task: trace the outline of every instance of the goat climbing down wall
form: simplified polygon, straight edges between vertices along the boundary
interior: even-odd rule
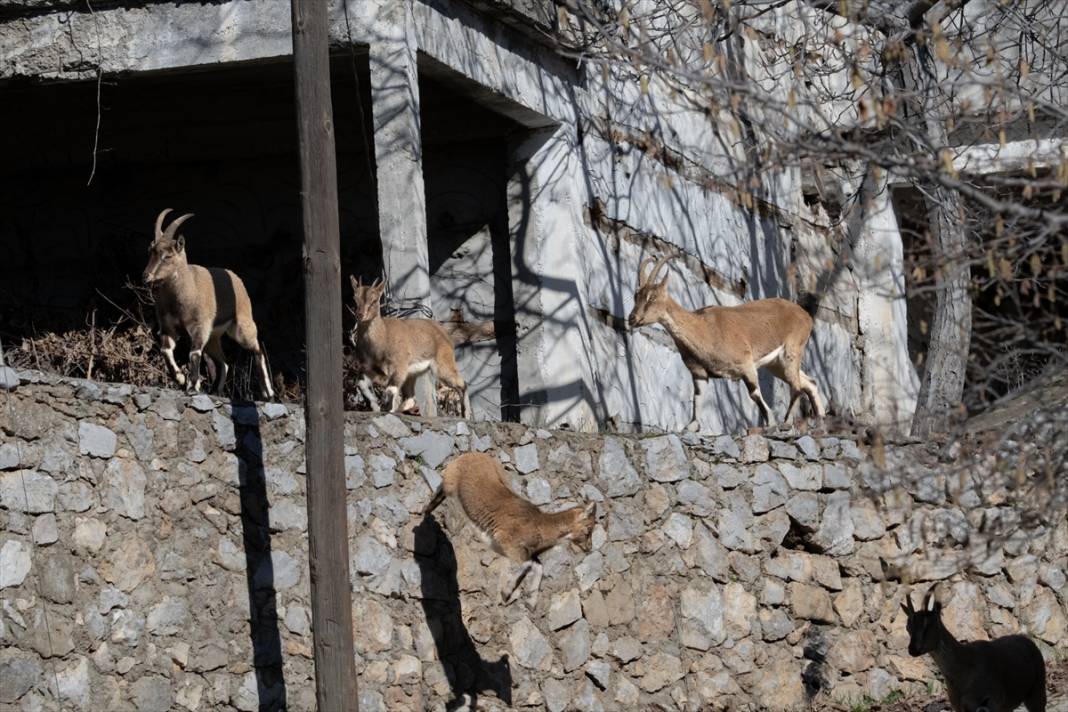
[[[842,437],[606,437],[499,424],[350,413],[346,426],[346,474],[360,710],[441,710],[453,699],[476,696],[484,707],[630,709],[656,703],[667,709],[832,709],[839,701],[896,697],[921,702],[940,689],[930,659],[909,656],[904,600],[938,582],[944,599],[942,619],[958,638],[972,640],[1020,632],[1034,640],[1054,676],[1068,650],[1064,573],[1068,554],[1068,521],[1035,519],[977,548],[971,513],[985,511],[989,530],[1009,516],[978,457],[961,455],[962,478],[952,460],[932,461],[923,448],[886,446],[887,469],[878,468],[854,440]],[[306,529],[303,413],[287,405],[227,403],[205,396],[64,379],[23,371],[16,391],[0,394],[0,552],[2,559],[0,707],[49,710],[311,710],[314,706]],[[592,530],[589,553],[558,545],[541,556],[543,573],[538,600],[500,605],[499,590],[520,568],[486,546],[460,507],[442,506],[431,519],[422,516],[450,458],[474,450],[502,461],[520,495],[545,512],[594,501],[603,515]],[[1061,437],[1042,430],[1036,442]]]

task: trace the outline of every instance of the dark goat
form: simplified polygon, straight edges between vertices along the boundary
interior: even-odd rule
[[[914,610],[910,597],[901,605],[907,616],[907,629],[910,635],[909,654],[916,657],[929,653],[945,679],[950,706],[956,712],[1013,712],[1022,702],[1029,712],[1046,712],[1045,666],[1042,654],[1031,640],[1021,635],[1009,635],[990,641],[958,642],[945,627],[940,617],[941,605],[935,598],[933,587],[925,594],[921,611]]]

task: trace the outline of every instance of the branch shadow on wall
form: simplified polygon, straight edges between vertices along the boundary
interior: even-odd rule
[[[242,533],[249,607],[250,635],[260,712],[274,712],[287,709],[287,693],[283,672],[282,643],[278,624],[274,569],[271,554],[271,540],[259,418],[255,403],[231,401],[231,415],[236,441],[235,453],[238,457]]]
[[[505,655],[495,662],[483,660],[464,624],[458,582],[456,576],[457,564],[453,548],[438,522],[427,514],[414,529],[415,559],[421,574],[421,602],[426,620],[453,696],[446,708],[452,710],[468,705],[467,709],[475,709],[479,693],[491,692],[509,706],[512,702],[512,678],[509,657]]]
[[[513,278],[517,291],[514,295],[516,319],[526,327],[517,339],[519,346],[536,351],[535,339],[544,339],[543,362],[572,361],[578,357],[585,361],[584,376],[598,372],[588,342],[582,341],[581,355],[569,350],[569,343],[559,335],[578,329],[579,334],[590,334],[592,327],[588,313],[583,309],[579,286],[573,278],[546,273],[531,257],[545,251],[550,238],[544,229],[535,229],[533,208],[562,176],[566,161],[548,146],[562,140],[554,128],[527,132],[524,147],[513,147],[512,164],[509,170],[510,196],[509,232],[513,243],[512,258]],[[556,406],[550,425],[566,423],[571,413],[584,407],[602,423],[608,420],[605,395],[601,382],[593,378],[593,393],[583,375],[550,385],[546,384],[539,373],[520,373],[524,393],[520,398],[520,406],[535,409],[550,405]]]

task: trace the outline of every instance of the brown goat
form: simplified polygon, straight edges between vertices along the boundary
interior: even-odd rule
[[[206,351],[209,380],[216,380],[216,361],[220,367],[216,384],[220,389],[229,369],[219,340],[224,333],[254,355],[263,389],[268,400],[274,397],[264,355],[259,344],[250,300],[242,280],[230,270],[188,264],[185,249],[185,239],[177,229],[194,214],[186,214],[175,219],[163,231],[162,224],[170,209],[160,212],[155,224],[155,237],[149,248],[149,260],[143,274],[143,282],[152,288],[160,331],[161,348],[168,368],[179,385],[187,385],[187,380],[178,367],[173,354],[178,337],[183,333],[190,338],[188,388],[193,391],[200,389],[200,358]]]
[[[907,627],[910,637],[908,652],[913,657],[930,654],[945,680],[950,705],[955,712],[1013,712],[1022,702],[1029,712],[1046,712],[1045,663],[1041,653],[1033,641],[1022,635],[1009,635],[990,641],[958,642],[946,628],[940,618],[941,604],[935,599],[933,586],[925,595],[921,611],[915,610],[909,596],[901,606],[907,617]]]
[[[466,514],[495,551],[523,566],[507,592],[501,591],[502,601],[507,604],[514,601],[528,572],[533,571],[533,579],[529,585],[531,601],[536,597],[542,575],[542,566],[537,556],[562,541],[569,541],[582,550],[589,551],[591,532],[596,522],[595,503],[554,513],[544,512],[528,501],[515,494],[506,482],[504,468],[498,459],[485,453],[469,452],[454,458],[442,471],[442,483],[423,512],[428,515],[448,496],[458,498]]]
[[[764,424],[771,424],[771,412],[760,391],[757,375],[757,368],[765,368],[791,387],[791,400],[786,419],[792,418],[803,392],[820,418],[825,413],[815,382],[800,369],[801,360],[813,326],[813,318],[797,304],[783,299],[762,299],[731,307],[709,306],[693,311],[686,310],[669,295],[667,289],[668,276],[657,282],[658,275],[668,259],[667,255],[655,263],[648,275],[643,273],[650,257],[639,265],[635,303],[627,322],[632,329],[656,323],[661,324],[672,338],[693,380],[694,392],[690,430],[699,430],[698,405],[708,378],[727,378],[745,381],[750,396],[760,409]]]
[[[399,319],[382,317],[380,302],[385,286],[380,280],[369,286],[363,286],[355,278],[350,277],[354,292],[355,312],[357,323],[350,337],[362,372],[360,389],[377,411],[377,401],[370,392],[368,380],[385,386],[386,394],[391,400],[390,411],[409,410],[414,404],[415,379],[428,370],[446,386],[456,392],[462,401],[461,416],[470,419],[471,409],[466,383],[457,367],[452,340],[439,323],[428,319]]]

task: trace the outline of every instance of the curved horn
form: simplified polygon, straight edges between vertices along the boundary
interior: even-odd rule
[[[155,225],[155,240],[162,236],[162,224],[165,218],[173,209],[169,208],[166,208],[159,214],[156,220]]]
[[[655,261],[655,257],[648,255],[640,261],[638,269],[638,285],[639,287],[643,285],[648,281],[645,275],[646,268],[649,263]]]
[[[665,255],[657,261],[648,278],[649,283],[655,281],[658,277],[662,269],[670,259],[670,255]]]
[[[178,228],[186,221],[195,215],[192,213],[187,213],[177,218],[169,224],[164,233],[164,238],[173,239],[176,234]]]

